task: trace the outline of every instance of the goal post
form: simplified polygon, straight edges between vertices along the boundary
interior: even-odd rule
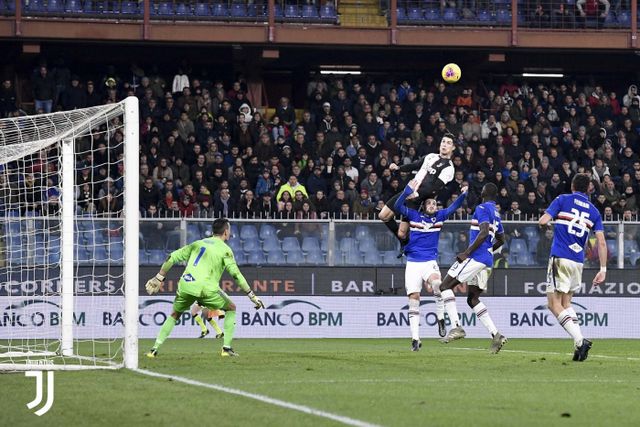
[[[138,367],[138,345],[139,149],[139,125],[138,98],[130,97],[118,103],[70,111],[0,120],[0,298],[0,370],[41,369],[44,361],[49,369],[110,369],[122,367],[133,369]]]

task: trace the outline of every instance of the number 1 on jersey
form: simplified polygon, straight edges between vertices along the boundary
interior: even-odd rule
[[[204,254],[206,250],[206,248],[205,247],[201,247],[198,255],[194,261],[193,267],[194,265],[194,267],[197,266],[197,265]]]

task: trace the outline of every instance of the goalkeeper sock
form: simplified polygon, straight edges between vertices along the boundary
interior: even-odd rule
[[[216,321],[212,318],[210,319],[209,320],[210,325],[211,324],[215,331],[217,336],[218,335],[222,333],[222,331],[220,327],[219,327]]]
[[[454,327],[460,327],[459,318],[457,310],[455,295],[451,289],[448,289],[441,292],[441,295],[443,299],[445,308],[451,322]]]
[[[163,324],[155,342],[153,348],[157,350],[161,346],[172,331],[176,323],[176,319],[171,316],[169,316]]]
[[[202,318],[199,314],[196,314],[194,317],[195,320],[200,327],[202,332],[205,333],[207,332],[207,329],[205,324]]]
[[[236,312],[234,311],[227,311],[225,316],[224,325],[224,338],[223,347],[231,347],[231,343],[234,335],[235,328],[236,322],[235,324]]]
[[[567,308],[559,314],[557,318],[561,326],[571,335],[574,340],[575,347],[578,347],[582,345],[583,340],[583,336],[581,332],[580,328],[577,323],[574,323],[573,319]]]
[[[420,340],[419,333],[419,328],[420,314],[419,310],[420,306],[420,301],[415,299],[410,298],[408,306],[408,315],[411,333],[412,339],[415,340]]]

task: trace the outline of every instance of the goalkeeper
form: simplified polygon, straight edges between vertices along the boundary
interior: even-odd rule
[[[219,282],[225,268],[236,282],[246,293],[257,309],[264,308],[263,302],[251,291],[247,282],[237,266],[231,248],[225,243],[230,237],[230,223],[225,217],[213,221],[213,237],[196,241],[173,252],[162,266],[159,273],[147,282],[146,287],[147,292],[151,295],[158,292],[168,271],[177,263],[186,261],[187,265],[179,282],[171,316],[164,322],[153,347],[146,355],[151,358],[156,357],[160,346],[170,334],[180,316],[186,311],[197,301],[199,305],[210,310],[225,310],[224,329],[224,338],[221,357],[238,356],[231,346],[235,328],[236,306],[220,288]]]

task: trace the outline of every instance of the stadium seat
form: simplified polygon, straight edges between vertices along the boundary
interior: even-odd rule
[[[632,266],[635,266],[639,258],[640,260],[640,249],[637,241],[633,240],[624,240],[624,255],[625,259],[629,259]]]
[[[287,264],[291,264],[295,265],[304,264],[305,262],[305,258],[302,252],[298,250],[296,250],[289,252],[286,256],[286,260]]]
[[[261,5],[259,5],[259,6],[255,4],[249,4],[248,6],[247,4],[246,15],[247,17],[251,17],[254,18],[259,15],[258,14],[259,9],[261,13],[261,15],[265,15],[261,11],[265,7]]]
[[[607,239],[606,242],[607,246],[607,250],[613,257],[617,257],[618,251],[618,241],[615,239]]]
[[[496,19],[497,23],[502,24],[510,24],[511,22],[511,13],[509,10],[505,9],[498,9],[496,12]]]
[[[631,20],[630,13],[626,11],[622,11],[617,15],[617,20],[618,24],[622,27],[629,27]],[[611,12],[608,13],[607,17],[611,17]],[[606,23],[606,19],[605,17],[605,21]]]
[[[441,230],[440,234],[438,247],[442,250],[450,251],[453,250],[453,245],[454,237],[452,232],[442,231]]]
[[[355,238],[359,241],[368,237],[370,237],[371,233],[370,232],[369,227],[368,227],[364,225],[358,225],[355,229]]]
[[[275,250],[280,251],[281,251],[281,246],[279,241],[275,235],[264,240],[263,245],[263,250],[266,252],[271,252]]]
[[[280,250],[275,250],[266,254],[266,263],[271,265],[275,265],[284,264],[285,262],[285,257],[284,253]]]
[[[449,266],[453,264],[456,260],[456,254],[452,251],[439,251],[438,256],[438,262],[439,266]]]
[[[374,251],[369,251],[364,253],[364,265],[375,266],[382,264],[382,261],[380,255],[377,250],[372,250]]]
[[[94,260],[96,264],[107,264],[109,261],[109,256],[106,249],[105,245],[99,245],[95,246],[86,246],[91,249],[88,250],[90,254]],[[116,260],[122,262],[124,256],[122,256]]]
[[[324,20],[334,20],[337,18],[337,14],[335,9],[334,6],[330,5],[322,5],[320,9],[320,13],[319,11],[320,17]]]
[[[166,238],[165,245],[165,250],[168,252],[173,251],[180,248],[181,244],[180,243],[180,231],[176,230],[172,231],[170,231],[166,233],[165,238]]]
[[[423,14],[422,9],[416,7],[412,7],[407,10],[407,20],[410,21],[422,21],[423,19]]]
[[[354,266],[361,265],[363,260],[362,261],[362,257],[359,252],[355,251],[349,251],[351,252],[346,252],[344,255],[344,265],[349,265]]]
[[[229,12],[228,13],[227,5],[223,3],[217,3],[212,5],[211,11],[211,15],[213,16],[220,17],[224,17],[228,16]]]
[[[255,226],[253,225],[243,225],[240,230],[240,238],[242,241],[251,240],[258,240],[258,232]]]
[[[198,225],[199,224],[189,223],[187,225],[187,242],[192,242],[196,240],[198,240],[202,238],[201,231]]]
[[[357,250],[357,243],[355,239],[349,237],[345,237],[340,241],[340,245],[339,246],[340,252],[347,253],[356,252]]]
[[[491,15],[488,11],[483,9],[484,10],[479,10],[477,14],[477,20],[482,23],[487,23],[493,20]]]
[[[78,14],[83,12],[82,3],[80,0],[67,0],[66,4],[65,5],[65,12],[68,13]]]
[[[292,19],[299,18],[301,17],[300,11],[297,5],[294,4],[290,4],[285,6],[284,13],[284,17]]]
[[[424,16],[425,21],[429,22],[430,23],[435,23],[440,22],[441,19],[439,10],[434,8],[432,8],[426,10]]]
[[[63,0],[48,0],[47,8],[47,12],[49,13],[58,14],[64,12],[64,5],[62,1]]]
[[[243,252],[234,252],[234,256],[235,260],[238,265],[243,265],[247,263],[246,258]]]
[[[173,15],[173,4],[170,2],[162,2],[158,4],[157,13],[157,15],[162,16],[168,16]]]
[[[282,8],[279,4],[275,4],[274,7],[274,17],[277,18],[281,18],[284,16]],[[264,11],[265,15],[267,14],[267,10],[265,9]]]
[[[271,224],[263,224],[260,228],[260,232],[259,234],[260,240],[266,240],[271,237],[276,236],[276,227]]]
[[[121,4],[121,8],[120,10],[122,14],[129,15],[137,14],[138,12],[138,4],[132,1],[123,1]]]
[[[303,238],[302,247],[302,251],[306,253],[315,252],[320,252],[320,243],[317,237],[310,236],[308,237]]]
[[[310,250],[306,255],[306,262],[307,264],[318,265],[324,265],[325,263],[325,259],[321,251],[319,249],[317,250]]]
[[[398,22],[402,22],[407,20],[407,17],[405,9],[401,7],[398,7],[396,10],[397,14],[397,18]]]
[[[242,245],[244,252],[250,252],[258,250],[261,250],[259,241],[256,239],[249,239],[244,241]]]
[[[376,252],[377,254],[377,249],[375,241],[373,238],[369,237],[358,242],[358,248],[361,253],[365,254],[371,252]]]
[[[28,5],[25,5],[25,10],[29,12],[34,12],[38,13],[46,11],[42,0],[31,0]]]
[[[385,265],[391,265],[393,266],[398,265],[402,265],[403,261],[402,259],[397,258],[398,252],[396,251],[386,251],[382,253],[382,263]]]
[[[109,247],[109,259],[113,262],[117,262],[122,263],[124,259],[124,249],[123,245],[116,243],[112,243]]]
[[[443,13],[442,20],[446,23],[453,23],[457,21],[458,19],[457,12],[455,8],[446,8]]]
[[[195,4],[194,11],[194,15],[197,16],[203,17],[212,15],[212,11],[207,3],[202,3],[200,2]],[[214,8],[219,5],[217,3],[214,7]],[[216,16],[220,16],[222,15],[218,15]]]
[[[246,259],[248,264],[253,265],[258,265],[263,264],[265,263],[265,259],[264,255],[261,250],[260,252],[252,252],[248,254],[247,259]]]
[[[308,19],[315,19],[319,18],[319,14],[317,8],[313,5],[303,5],[301,14],[303,18]]]
[[[149,251],[148,256],[148,261],[150,265],[155,265],[159,266],[163,264],[166,259],[166,254],[163,250],[155,249],[154,249]]]
[[[179,3],[176,5],[175,14],[178,16],[188,16],[192,14],[190,7],[187,4],[183,3]]]
[[[231,5],[230,14],[231,17],[243,18],[247,16],[247,10],[245,5],[243,4],[242,4],[235,3]]]
[[[229,239],[227,242],[227,243],[234,252],[234,253],[243,251],[242,250],[242,242],[240,241],[241,240],[237,238],[235,239]]]
[[[523,256],[528,252],[527,244],[525,240],[520,238],[512,238],[509,244],[509,248],[510,254],[518,259]]]
[[[88,245],[101,244],[105,241],[105,239],[104,235],[101,230],[92,230],[88,231],[83,231],[82,236]]]
[[[294,251],[300,251],[300,245],[298,239],[295,237],[285,237],[282,242],[282,250],[286,253],[288,253]]]

